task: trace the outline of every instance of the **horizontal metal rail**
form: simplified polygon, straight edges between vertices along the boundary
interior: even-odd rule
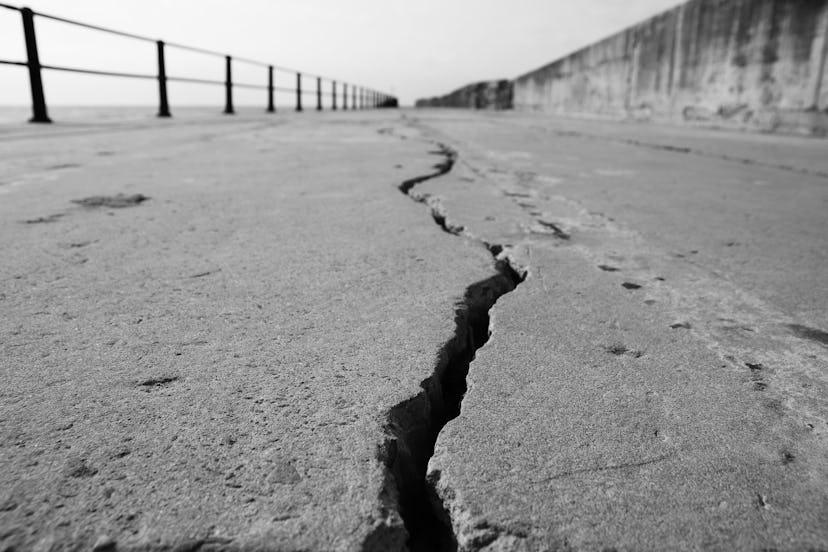
[[[217,51],[176,43],[171,43],[146,36],[34,11],[28,8],[0,2],[0,8],[19,12],[22,18],[27,57],[26,62],[0,59],[0,65],[21,66],[28,68],[32,99],[33,116],[30,122],[51,122],[48,116],[41,74],[42,69],[90,75],[149,80],[157,80],[159,85],[159,117],[171,117],[167,95],[167,82],[173,82],[212,85],[223,85],[225,89],[225,114],[233,114],[233,88],[267,90],[268,98],[267,112],[275,112],[274,92],[295,93],[296,111],[303,111],[302,98],[311,94],[317,98],[317,110],[323,110],[322,98],[330,98],[332,109],[337,109],[337,82],[342,84],[342,109],[347,109],[350,95],[351,109],[386,107],[396,107],[397,99],[390,95],[320,75],[304,73],[298,70],[244,57],[234,57]],[[157,50],[158,71],[157,75],[120,71],[91,69],[80,67],[70,67],[40,63],[38,53],[34,21],[35,16],[91,30],[140,41],[155,43]],[[166,71],[165,52],[167,47],[225,59],[225,81],[188,77],[167,76]],[[232,67],[235,62],[266,68],[268,78],[267,85],[232,81]],[[275,71],[296,75],[296,88],[290,88],[274,85],[273,75]],[[303,79],[316,79],[316,91],[302,89]],[[331,91],[323,90],[323,81],[327,81]]]
[[[103,76],[111,76],[127,78],[149,79],[152,80],[158,79],[156,75],[141,74],[125,72],[119,72],[104,70],[98,70],[48,65],[46,64],[41,64],[41,69],[45,69],[59,71],[76,73]]]

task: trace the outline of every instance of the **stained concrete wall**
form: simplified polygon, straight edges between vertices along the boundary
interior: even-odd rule
[[[512,109],[513,84],[510,80],[496,80],[494,81],[484,81],[468,85],[454,91],[447,95],[443,96],[417,100],[415,106],[420,107],[453,107],[483,109]]]
[[[828,0],[692,0],[685,4],[522,76],[514,80],[514,105],[516,109],[532,109],[567,114],[582,114],[667,120],[807,133],[824,135],[828,130]]]

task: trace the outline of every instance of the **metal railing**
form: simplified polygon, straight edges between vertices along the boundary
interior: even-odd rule
[[[33,114],[30,123],[50,123],[45,97],[41,71],[46,70],[60,71],[92,75],[158,80],[158,117],[172,117],[167,92],[167,82],[175,82],[214,85],[225,86],[225,114],[234,114],[233,88],[267,90],[267,113],[275,113],[274,95],[275,91],[295,93],[295,111],[303,111],[303,96],[315,93],[317,110],[323,110],[323,96],[331,99],[331,109],[337,110],[337,80],[320,75],[304,74],[298,70],[241,57],[234,57],[220,52],[165,41],[33,11],[29,8],[0,3],[0,7],[21,13],[27,58],[26,62],[0,59],[0,65],[24,66],[28,68]],[[145,42],[155,43],[157,48],[157,75],[116,71],[98,70],[42,64],[39,59],[35,26],[35,16],[97,31]],[[166,75],[165,51],[169,48],[182,50],[225,59],[225,81]],[[349,109],[349,89],[350,93],[350,109],[397,107],[398,101],[394,96],[365,87],[341,82],[342,86],[342,110]],[[234,82],[232,76],[233,62],[267,68],[267,84]],[[274,71],[296,74],[296,89],[274,85]],[[303,77],[316,78],[316,92],[302,89]],[[323,84],[327,81],[330,85],[330,92],[323,91]]]

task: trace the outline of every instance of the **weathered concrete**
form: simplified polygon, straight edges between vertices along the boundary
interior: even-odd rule
[[[94,126],[10,129],[0,139],[4,151],[0,211],[4,262],[0,269],[0,366],[5,384],[0,394],[0,549],[225,550],[404,550],[463,550],[820,549],[828,547],[828,332],[826,185],[828,170],[821,141],[477,112],[420,110],[416,112],[307,115]]]
[[[387,136],[381,115],[362,115],[356,123],[333,115],[322,118],[284,118],[267,122],[231,119],[147,124],[152,128],[62,127],[12,130],[3,142],[3,184],[0,188],[3,263],[0,267],[0,369],[3,381],[0,403],[0,550],[50,550],[129,549],[401,550],[406,539],[388,463],[389,411],[420,393],[420,384],[440,365],[438,353],[458,333],[456,306],[468,285],[496,274],[489,252],[443,234],[396,186],[406,178],[431,172],[427,143]],[[149,199],[129,208],[89,207],[72,201],[120,193],[145,195]]]
[[[429,107],[444,107],[501,110],[513,108],[513,83],[509,80],[503,79],[492,81],[485,81],[464,86],[444,96],[434,97],[426,99],[420,99],[416,101],[416,107],[420,108]]]
[[[454,172],[414,188],[438,209],[446,227],[466,239],[509,245],[503,253],[528,271],[528,279],[493,308],[492,337],[471,365],[461,415],[442,430],[428,477],[455,530],[461,550],[648,549],[820,549],[828,544],[827,332],[825,273],[828,229],[825,163],[818,142],[776,138],[774,156],[762,137],[706,133],[708,151],[697,150],[698,131],[626,125],[611,133],[612,125],[564,120],[464,115],[456,112],[423,114],[420,123],[459,153]],[[750,151],[767,153],[752,164],[739,157]]]
[[[828,60],[828,0],[692,0],[687,3],[517,78],[514,84],[514,104],[517,109],[541,110],[561,114],[580,114],[680,122],[823,135],[828,132]]]

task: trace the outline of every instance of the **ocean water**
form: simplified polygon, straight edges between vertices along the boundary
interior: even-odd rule
[[[58,125],[116,125],[126,123],[157,121],[157,106],[48,106],[49,117]],[[30,106],[0,106],[0,134],[27,124],[32,115]],[[172,120],[184,120],[207,119],[222,115],[222,109],[214,106],[196,106],[182,107],[174,107]],[[242,115],[265,113],[260,106],[243,106],[236,106],[237,113]],[[292,106],[276,106],[283,113],[292,111]]]
[[[48,110],[50,118],[55,122],[78,123],[113,122],[144,120],[155,116],[154,108],[150,106],[107,106],[103,107],[81,106],[50,106]],[[0,125],[17,125],[23,123],[27,123],[32,114],[30,106],[0,106]]]

